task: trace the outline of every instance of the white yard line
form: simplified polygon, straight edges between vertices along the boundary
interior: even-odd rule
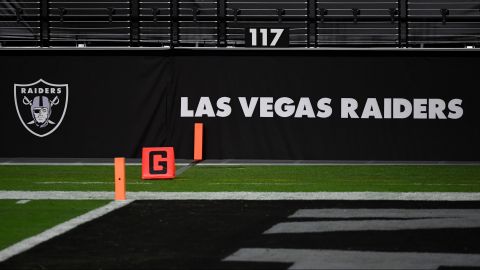
[[[309,183],[287,182],[276,181],[266,182],[249,182],[242,181],[238,182],[210,182],[206,185],[265,185],[269,186],[282,185],[312,185],[317,184],[313,182]],[[473,183],[369,183],[369,185],[374,186],[405,186],[409,185],[420,186],[476,186],[479,184]],[[34,184],[43,185],[58,184],[69,185],[112,185],[113,187],[114,182],[96,181],[42,181],[38,182],[33,182]],[[152,182],[146,181],[139,182],[128,182],[128,185],[152,185]],[[358,182],[358,180],[341,180],[338,182]],[[177,176],[186,171],[186,169],[177,174]]]
[[[38,184],[42,184],[46,185],[51,184],[73,184],[78,185],[76,184],[83,185],[96,184],[111,185],[113,186],[114,185],[113,181],[111,182],[90,181],[87,182],[75,181],[47,181],[43,182],[34,182],[32,183]],[[145,182],[129,182],[128,185],[150,185],[153,183]]]
[[[0,162],[0,166],[112,166],[115,164],[112,162],[100,162],[96,163],[92,162],[74,162],[70,163],[62,162],[59,163],[55,162]],[[141,164],[142,163],[134,162],[128,162],[127,161],[126,166],[140,166]],[[177,166],[184,166],[189,165],[189,163],[176,163]]]
[[[63,223],[55,226],[39,234],[29,238],[23,240],[15,244],[0,251],[0,262],[4,261],[13,256],[30,249],[35,246],[52,238],[62,234],[71,230],[85,223],[100,217],[113,211],[120,208],[126,206],[133,201],[113,201],[106,205],[93,210],[82,215],[74,218]]]
[[[421,162],[415,163],[416,162],[403,163],[399,163],[391,162],[393,163],[375,162],[364,162],[366,163],[358,162],[360,163],[355,162],[349,163],[350,162],[334,163],[325,162],[311,163],[293,162],[281,163],[269,162],[247,163],[233,163],[201,163],[196,166],[479,166],[480,163],[468,163],[451,163],[447,162],[443,163],[425,163]]]
[[[311,185],[316,183],[308,183],[288,182],[269,182],[271,183],[266,182],[260,183],[262,182],[211,182],[206,184],[211,185],[264,185],[268,186],[283,185]]]
[[[277,182],[271,181],[273,182],[211,182],[206,184],[211,185],[266,185],[270,186],[281,185],[313,185],[319,183],[309,183],[287,182]],[[436,184],[432,183],[369,183],[370,186],[407,186],[411,185],[418,186],[478,186],[478,184],[472,183],[444,183],[446,184],[440,183]],[[358,180],[344,181],[346,180],[341,180],[338,182],[358,182]]]
[[[15,203],[18,204],[25,204],[31,201],[32,200],[19,200]]]
[[[5,166],[114,166],[113,162],[103,163],[92,163],[76,162],[68,163],[60,162],[62,163],[50,162],[0,162],[0,165]],[[127,166],[136,165],[142,165],[139,163],[126,163]]]
[[[191,168],[197,165],[202,162],[192,162],[190,163],[189,163],[180,168],[176,171],[176,176],[179,176]]]
[[[480,193],[476,192],[469,193],[467,192],[127,192],[127,198],[135,200],[388,200],[411,201],[480,201]],[[0,199],[10,199],[19,200],[23,199],[38,200],[42,199],[47,200],[51,199],[60,200],[111,200],[115,197],[113,192],[75,191],[0,191]]]
[[[373,161],[329,161],[289,161],[281,162],[283,161],[274,162],[264,161],[238,162],[229,160],[223,161],[210,161],[206,160],[203,162],[196,164],[196,166],[421,166],[425,165],[430,166],[480,166],[480,162],[476,161],[468,162],[451,162],[447,161],[437,162],[434,161],[430,162],[395,162]],[[0,162],[0,166],[59,166],[114,166],[113,162],[23,162],[7,161],[5,162]],[[126,166],[140,166],[141,162],[127,162]],[[177,162],[176,166],[187,166],[191,164],[186,162]]]

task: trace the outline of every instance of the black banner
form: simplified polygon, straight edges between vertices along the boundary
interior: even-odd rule
[[[0,66],[0,111],[3,122],[0,157],[111,157],[116,156],[139,157],[143,146],[174,146],[176,158],[192,159],[193,155],[193,123],[204,122],[204,157],[208,159],[293,159],[316,160],[363,160],[480,161],[480,107],[476,104],[480,96],[477,86],[477,68],[480,58],[479,53],[445,52],[359,51],[285,52],[167,51],[145,52],[130,51],[102,53],[85,51],[35,52],[23,56],[21,52],[2,51]],[[61,122],[59,110],[64,108],[65,113]],[[68,101],[64,93],[68,89]]]

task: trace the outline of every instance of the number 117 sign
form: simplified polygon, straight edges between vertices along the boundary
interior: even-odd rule
[[[287,47],[289,46],[289,28],[246,28],[245,31],[245,47]]]

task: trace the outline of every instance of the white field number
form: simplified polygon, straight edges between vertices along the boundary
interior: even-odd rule
[[[281,36],[284,31],[284,29],[272,29],[262,28],[258,29],[254,28],[250,28],[249,31],[251,35],[252,44],[250,45],[254,46],[258,46],[257,40],[258,34],[258,32],[260,32],[261,38],[261,42],[262,42],[261,46],[266,46],[275,47],[278,42]],[[275,35],[270,45],[268,45],[268,32],[270,29],[270,33],[275,34]]]

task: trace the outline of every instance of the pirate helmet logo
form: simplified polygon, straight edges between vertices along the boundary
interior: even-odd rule
[[[36,82],[29,84],[15,84],[14,88],[16,111],[22,123],[27,130],[38,137],[44,137],[52,133],[58,128],[62,121],[65,114],[68,102],[68,84],[52,84],[41,79]]]

